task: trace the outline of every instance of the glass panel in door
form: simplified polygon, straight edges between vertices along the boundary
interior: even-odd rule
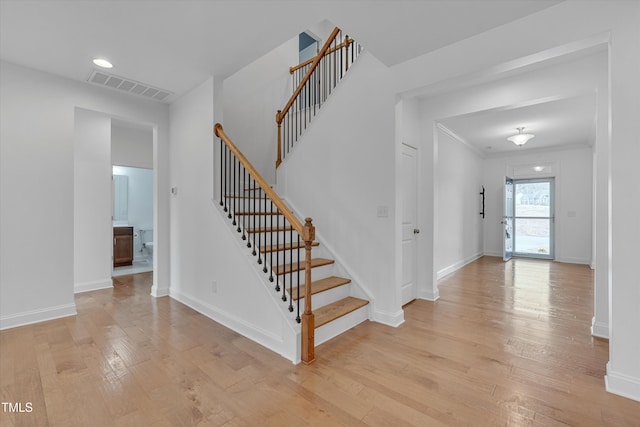
[[[514,185],[514,203],[515,207],[514,224],[515,234],[514,238],[515,254],[521,256],[553,259],[553,179],[544,180],[515,180]]]

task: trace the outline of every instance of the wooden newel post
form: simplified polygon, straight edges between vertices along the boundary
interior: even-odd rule
[[[348,71],[349,67],[349,53],[348,55],[349,49],[349,37],[350,36],[346,35],[344,40],[345,48],[345,70]]]
[[[312,363],[315,359],[315,346],[314,342],[315,324],[314,315],[312,311],[311,296],[311,256],[312,244],[315,239],[315,227],[313,226],[311,218],[306,218],[304,228],[303,239],[305,243],[305,285],[304,308],[304,312],[301,319],[301,342],[301,356],[303,363],[308,364]]]
[[[277,153],[276,168],[278,168],[282,161],[281,156],[282,151],[281,146],[281,127],[282,123],[281,110],[278,110],[276,115],[277,131]]]

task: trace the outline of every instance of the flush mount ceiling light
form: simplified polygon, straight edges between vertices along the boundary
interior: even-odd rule
[[[537,172],[542,172],[545,168],[544,166],[535,166],[534,165],[533,170]]]
[[[93,60],[93,63],[98,66],[103,68],[107,68],[109,69],[113,67],[113,64],[107,60],[102,58],[97,58]]]
[[[512,142],[518,146],[521,146],[525,144],[528,140],[532,139],[535,135],[531,134],[525,134],[523,133],[524,127],[518,127],[517,130],[518,130],[518,134],[512,136],[507,138],[508,140]]]

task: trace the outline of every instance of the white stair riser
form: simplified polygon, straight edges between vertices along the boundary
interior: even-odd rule
[[[315,345],[317,346],[342,333],[352,328],[362,322],[368,319],[368,313],[370,304],[367,305],[358,309],[320,327],[315,329]]]
[[[278,209],[268,198],[266,203],[264,199],[258,199],[238,197],[229,197],[223,200],[231,210],[233,212],[266,212],[277,211]]]
[[[243,197],[230,197],[223,200],[228,208],[233,212],[267,212],[271,211],[272,205],[268,199],[266,204],[264,200],[241,198]],[[274,206],[273,209],[275,211],[278,209]]]
[[[288,250],[286,251],[279,251],[271,253],[267,252],[262,254],[268,261],[271,265],[271,260],[273,260],[273,265],[275,266],[284,264],[288,264],[292,261],[295,263],[299,261],[304,264],[305,260],[305,249],[300,249],[299,253],[295,248],[292,252]],[[312,251],[312,258],[320,258],[315,253],[315,251]]]
[[[301,284],[305,284],[305,274],[304,270],[300,270],[299,276],[296,271],[291,275],[288,274],[279,276],[279,280],[281,284],[285,283],[288,289],[290,285],[290,279],[294,287],[298,286],[298,277]],[[333,265],[326,265],[328,266],[317,267],[312,269],[312,281],[313,281],[328,277],[333,275]]]
[[[312,310],[316,310],[319,308],[337,301],[350,296],[350,287],[349,283],[344,285],[340,286],[312,295]],[[304,298],[301,298],[301,305],[304,305]]]
[[[260,246],[273,245],[280,245],[284,243],[289,243],[292,236],[293,238],[294,243],[297,243],[297,237],[298,235],[294,230],[291,236],[291,231],[284,231],[276,232],[274,231],[273,233],[269,232],[265,233],[246,233],[250,239],[260,243]],[[247,228],[252,229],[254,224],[250,224]],[[240,225],[241,231],[243,228],[244,224],[241,223]],[[242,236],[242,232],[238,233]]]
[[[243,226],[247,225],[246,226],[247,229],[262,227],[274,228],[278,227],[289,226],[290,224],[282,219],[285,217],[278,215],[238,215],[234,218]],[[294,235],[297,236],[297,232],[293,231]]]

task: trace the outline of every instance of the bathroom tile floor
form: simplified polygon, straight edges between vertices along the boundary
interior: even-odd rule
[[[141,260],[135,260],[131,266],[126,266],[113,268],[112,273],[112,277],[116,277],[126,275],[139,273],[153,271],[153,264],[152,260],[143,259]]]

